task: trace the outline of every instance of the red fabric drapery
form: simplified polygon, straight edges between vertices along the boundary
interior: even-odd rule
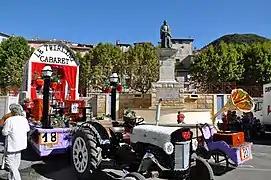
[[[42,74],[41,73],[42,69],[44,68],[45,64],[41,63],[32,62],[31,67],[31,82],[34,80],[35,71],[37,75],[41,77]],[[36,98],[37,98],[36,86],[35,85],[31,83],[31,91],[30,94],[31,100],[35,99]]]
[[[77,71],[77,67],[69,66],[63,66],[63,67],[65,78],[70,88],[70,97],[73,101],[76,97],[76,83]]]

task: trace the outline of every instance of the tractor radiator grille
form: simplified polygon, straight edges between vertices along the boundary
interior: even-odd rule
[[[174,170],[179,171],[187,170],[189,168],[190,154],[190,141],[187,141],[183,142],[176,142],[175,145],[175,165]]]

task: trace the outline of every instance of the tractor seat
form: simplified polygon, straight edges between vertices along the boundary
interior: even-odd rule
[[[123,133],[125,129],[124,127],[111,127],[110,130],[114,133]]]

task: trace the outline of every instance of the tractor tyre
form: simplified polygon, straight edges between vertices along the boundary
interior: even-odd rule
[[[136,172],[132,172],[128,174],[122,179],[125,180],[146,180],[146,178],[142,175],[139,173]]]
[[[94,177],[99,167],[102,160],[102,149],[99,147],[98,138],[92,130],[88,128],[79,128],[75,133],[73,137],[72,152],[72,164],[78,178],[78,179],[82,180],[91,179],[91,177]]]
[[[196,165],[191,167],[190,176],[190,180],[198,180],[200,176],[200,179],[203,180],[214,180],[214,174],[212,168],[206,160],[198,156],[199,157],[195,157]]]

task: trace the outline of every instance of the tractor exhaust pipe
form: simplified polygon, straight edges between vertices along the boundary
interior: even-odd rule
[[[159,99],[159,101],[157,105],[156,106],[156,115],[155,119],[156,123],[156,126],[159,126],[160,115],[161,105],[162,99]]]

